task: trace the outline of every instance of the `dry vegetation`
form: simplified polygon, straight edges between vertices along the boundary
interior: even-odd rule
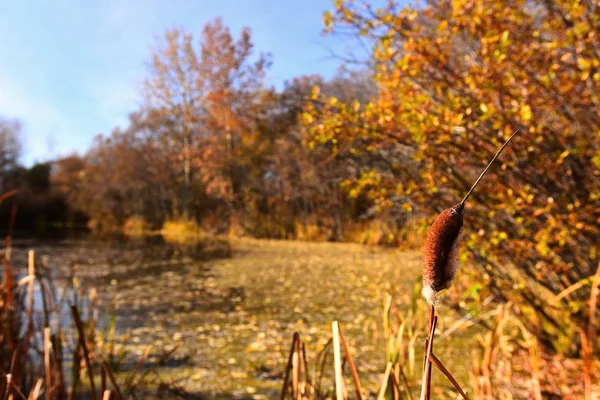
[[[410,389],[415,399],[419,394],[424,340],[427,328],[427,306],[420,294],[420,253],[347,244],[271,241],[244,239],[232,241],[232,257],[197,261],[201,254],[175,255],[178,250],[157,251],[147,254],[120,248],[105,252],[112,245],[103,242],[99,247],[43,247],[38,250],[41,258],[49,258],[50,270],[63,270],[58,276],[70,276],[68,265],[80,257],[94,259],[93,264],[83,263],[77,272],[78,279],[65,281],[79,285],[73,292],[81,302],[87,298],[80,285],[93,284],[97,287],[97,315],[85,305],[81,308],[95,369],[97,391],[101,381],[99,365],[108,360],[122,388],[151,344],[152,348],[136,376],[149,370],[135,392],[139,399],[149,395],[173,398],[197,395],[219,398],[231,396],[261,399],[279,397],[292,336],[296,331],[305,346],[313,393],[317,398],[335,398],[333,350],[330,343],[332,321],[338,320],[355,364],[365,398],[376,398],[382,386],[382,376],[389,361],[403,399]],[[569,398],[581,398],[582,360],[558,358],[545,352],[533,336],[511,313],[512,306],[496,306],[485,298],[477,302],[478,311],[465,315],[452,309],[449,305],[463,301],[471,302],[465,292],[470,285],[465,269],[449,293],[436,332],[436,353],[471,398],[485,398],[475,394],[493,392],[495,397],[532,398],[534,359],[539,363],[538,381],[544,397],[553,395]],[[434,373],[432,391],[434,398],[455,398],[456,392],[442,373]],[[64,331],[70,345],[76,344],[77,335],[68,309],[63,311]],[[80,352],[80,394],[89,387],[84,361]],[[350,398],[354,397],[354,384],[346,362],[344,368],[345,384]],[[27,259],[20,249],[14,249],[13,258],[19,263]],[[162,365],[159,359],[176,345],[178,349]],[[22,293],[23,307],[27,306],[27,284],[16,290]],[[77,348],[64,346],[65,358],[69,359]],[[37,370],[35,378],[45,378],[44,368]],[[112,322],[110,304],[118,305]],[[117,328],[111,346],[110,327]],[[308,385],[303,397],[309,398]],[[38,274],[47,270],[38,266]],[[390,379],[388,391],[395,385]],[[479,317],[485,325],[477,325]]]
[[[416,253],[339,244],[234,240],[233,258],[203,263],[202,254],[230,253],[225,236],[356,242],[407,247],[420,245],[436,214],[458,200],[500,144],[517,128],[521,132],[493,174],[488,175],[465,210],[464,246],[458,257],[466,267],[444,301],[444,317],[436,321],[436,352],[432,364],[443,360],[470,394],[480,398],[592,398],[597,392],[600,233],[600,5],[597,0],[430,0],[414,8],[392,0],[378,7],[365,0],[335,0],[324,14],[325,32],[360,42],[367,51],[366,59],[350,59],[341,73],[330,80],[314,75],[293,78],[279,91],[265,85],[271,56],[255,52],[249,28],[234,36],[220,18],[206,24],[197,36],[181,30],[167,31],[151,52],[139,109],[132,112],[128,126],[97,138],[85,155],[74,155],[26,169],[18,165],[18,123],[0,118],[1,191],[19,188],[17,217],[4,203],[0,209],[0,225],[37,230],[86,223],[96,231],[123,231],[143,242],[159,231],[172,242],[186,245],[185,250],[171,248],[165,258],[142,257],[130,263],[106,261],[106,269],[93,272],[104,281],[103,296],[114,297],[129,314],[130,325],[122,328],[142,345],[153,340],[182,342],[185,358],[172,377],[192,391],[270,397],[283,377],[279,375],[292,336],[290,394],[294,397],[345,397],[340,382],[342,352],[352,355],[365,394],[396,399],[414,394],[422,375],[416,357],[426,333],[427,308],[414,291],[420,259]],[[94,325],[93,299],[83,294],[74,277],[65,286],[66,302],[76,304],[84,319],[70,341],[49,320],[63,321],[60,303],[39,267],[21,277],[13,274],[7,249],[2,284],[0,361],[4,375],[1,389],[30,392],[42,377],[41,387],[62,395],[70,388],[85,390],[86,346],[97,367],[107,354]],[[323,350],[334,319],[340,323],[345,339],[333,327],[335,358]],[[431,391],[437,396],[456,392],[435,379]],[[44,308],[38,319],[31,304],[37,290]],[[124,390],[135,390],[137,379],[120,377]],[[480,329],[477,341],[463,331],[464,325]],[[62,364],[60,355],[69,343],[71,362]],[[181,387],[164,386],[174,395],[187,394]],[[426,284],[441,290],[431,276],[426,276]],[[74,366],[68,382],[63,368]],[[323,360],[337,363],[322,369]],[[457,335],[457,351],[449,343]]]
[[[101,307],[102,301],[94,288],[88,290],[82,286],[74,268],[64,282],[56,286],[47,261],[36,258],[33,250],[28,251],[28,266],[26,275],[18,273],[23,269],[13,267],[11,260],[12,247],[10,236],[3,253],[3,278],[0,290],[0,396],[4,399],[88,399],[118,399],[147,397],[149,387],[171,388],[171,383],[162,381],[156,373],[156,368],[168,359],[179,346],[174,346],[148,361],[152,346],[147,347],[134,368],[128,365],[128,346],[117,337],[115,311]]]

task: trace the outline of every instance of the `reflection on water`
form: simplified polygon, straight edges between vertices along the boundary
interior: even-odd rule
[[[208,292],[203,288],[195,288],[192,282],[211,279],[210,269],[204,262],[214,259],[230,256],[231,250],[229,243],[222,239],[209,240],[192,243],[171,243],[166,241],[159,235],[130,238],[126,236],[87,237],[80,239],[17,239],[13,240],[12,262],[17,272],[26,275],[27,253],[31,248],[35,250],[37,259],[42,261],[55,284],[59,287],[74,271],[84,287],[95,287],[106,301],[115,302],[120,308],[131,307],[119,320],[120,329],[135,326],[142,326],[147,319],[161,313],[165,314],[185,311],[186,307],[170,301],[171,297],[181,293],[165,293],[166,297],[160,298],[156,295],[166,288],[172,287],[178,275],[190,283],[189,289],[194,295],[194,300],[187,306],[201,308],[214,307],[219,303],[225,309],[233,307],[228,300],[240,296],[219,296]],[[240,288],[230,288],[231,293],[238,293]]]

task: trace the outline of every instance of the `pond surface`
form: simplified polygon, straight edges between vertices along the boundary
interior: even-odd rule
[[[26,250],[33,248],[37,256],[45,259],[57,280],[65,279],[75,265],[84,286],[94,286],[106,304],[117,304],[117,327],[122,343],[126,343],[132,366],[149,343],[154,345],[148,361],[156,361],[162,353],[179,343],[180,347],[158,372],[164,381],[173,382],[202,398],[278,398],[293,333],[298,331],[306,344],[311,374],[315,373],[314,359],[329,339],[332,321],[338,320],[349,343],[364,387],[373,393],[377,392],[385,365],[385,345],[382,334],[382,313],[386,294],[391,294],[402,312],[411,301],[420,269],[420,253],[348,244],[238,239],[184,247],[168,244],[157,238],[134,240],[117,238],[109,240],[63,240],[52,242],[16,241],[13,258],[15,266],[26,266]],[[439,345],[443,359],[452,359],[451,369],[464,386],[468,386],[473,331],[456,331]],[[449,311],[439,324],[441,332],[458,318]],[[422,338],[416,342],[417,360],[421,357]],[[333,368],[328,367],[324,375],[331,377]],[[415,387],[412,394],[417,395],[419,390]]]

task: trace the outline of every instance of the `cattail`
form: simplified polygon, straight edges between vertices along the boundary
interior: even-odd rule
[[[463,223],[463,213],[465,202],[493,163],[518,131],[515,131],[501,147],[483,171],[460,203],[441,212],[432,225],[428,233],[423,250],[424,255],[423,272],[423,295],[431,305],[436,304],[439,291],[449,288],[458,266],[457,257],[459,240]]]

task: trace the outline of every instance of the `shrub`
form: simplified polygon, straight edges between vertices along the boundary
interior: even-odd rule
[[[168,220],[164,222],[160,232],[167,241],[176,242],[185,242],[196,241],[202,238],[206,235],[196,222],[192,220],[178,220]]]
[[[137,215],[133,215],[125,220],[123,226],[123,230],[125,234],[133,236],[138,236],[148,232],[151,228],[150,224],[141,216]]]

